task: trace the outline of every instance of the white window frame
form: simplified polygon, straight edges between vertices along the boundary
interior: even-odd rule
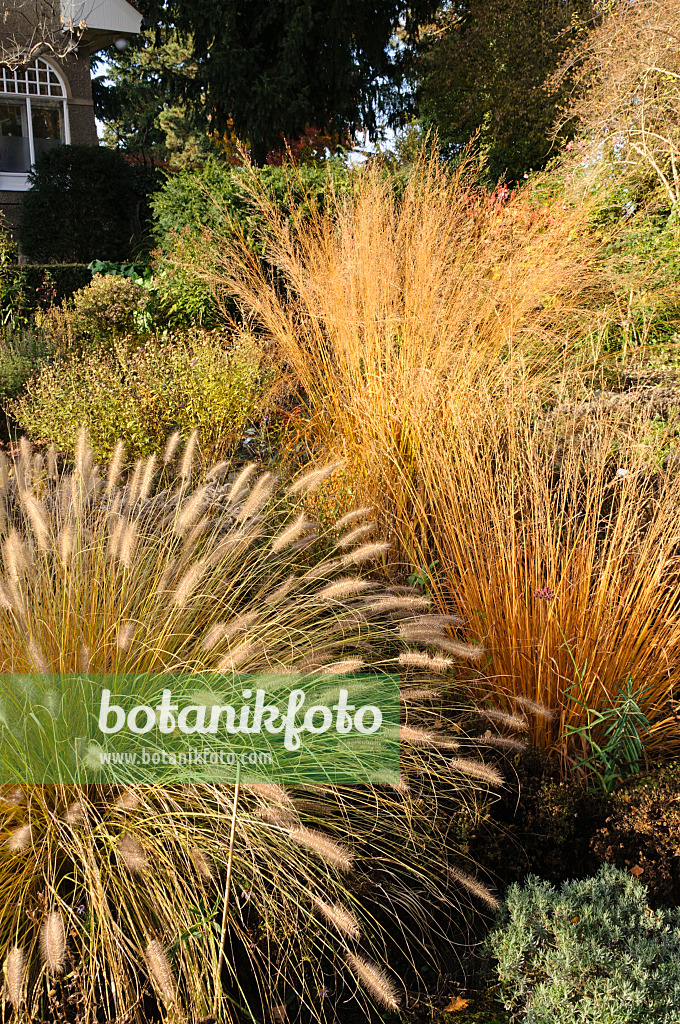
[[[32,99],[36,100],[43,104],[61,106],[62,112],[64,137],[63,144],[69,145],[71,141],[66,84],[58,69],[44,58],[39,58],[30,66],[39,69],[40,63],[45,64],[58,80],[61,92],[60,96],[52,94],[52,84],[48,81],[48,94],[30,93],[26,82],[26,92],[20,91],[18,87],[21,80],[16,72],[4,67],[0,69],[0,102],[23,99],[25,104],[26,127],[31,168],[35,162],[35,148],[32,121]],[[29,191],[28,172],[0,172],[0,191]],[[8,80],[13,81],[15,85],[14,91],[7,90],[6,85]],[[39,76],[36,80],[39,87]]]

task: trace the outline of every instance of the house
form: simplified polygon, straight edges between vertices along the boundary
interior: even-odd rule
[[[0,208],[10,224],[17,224],[22,194],[29,188],[28,173],[36,158],[44,151],[63,144],[98,145],[91,88],[90,59],[92,54],[114,43],[122,49],[130,38],[141,30],[142,14],[127,0],[60,0],[60,24],[54,28],[55,36],[66,40],[61,50],[67,51],[69,36],[75,44],[72,50],[60,59],[46,53],[17,68],[0,65]],[[0,26],[0,33],[10,34],[13,30],[11,13]]]

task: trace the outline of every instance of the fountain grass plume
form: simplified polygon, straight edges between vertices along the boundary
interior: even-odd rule
[[[324,987],[345,986],[351,974],[383,1006],[397,1002],[383,974],[388,949],[397,949],[404,963],[441,965],[456,938],[431,920],[431,907],[453,907],[444,869],[453,840],[439,809],[442,802],[475,802],[475,792],[501,780],[479,761],[460,784],[446,754],[455,740],[412,722],[401,740],[405,786],[326,787],[297,801],[281,786],[242,787],[235,804],[234,788],[214,785],[112,787],[0,786],[0,947],[9,1002],[40,1020],[54,1011],[35,962],[55,976],[73,963],[73,984],[79,986],[83,1024],[116,1017],[143,1024],[139,993],[148,978],[158,1003],[193,1020],[216,1013],[226,1022],[238,1019],[224,987],[223,956],[210,914],[221,914],[228,876],[231,896],[223,937],[239,954],[236,983],[255,980],[252,1013],[262,1019],[290,995],[310,1006]],[[0,528],[0,672],[100,672],[210,671],[227,664],[254,672],[298,672],[310,665],[327,670],[398,673],[405,652],[410,684],[428,687],[438,666],[436,642],[426,656],[398,635],[410,614],[424,630],[428,603],[415,593],[396,593],[371,576],[365,550],[353,575],[331,553],[339,534],[332,524],[300,555],[293,544],[271,545],[307,526],[306,494],[320,476],[299,481],[294,493],[252,466],[212,474],[199,469],[196,437],[179,455],[178,475],[147,462],[138,470],[135,484],[122,473],[123,448],[117,448],[113,468],[99,470],[81,437],[76,466],[46,473],[24,455],[7,463]],[[391,877],[390,905],[386,911],[370,878]],[[443,717],[456,715],[438,695]],[[348,941],[362,944],[346,960]],[[427,641],[444,637],[439,623]]]

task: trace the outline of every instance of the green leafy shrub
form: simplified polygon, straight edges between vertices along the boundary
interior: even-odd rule
[[[28,380],[37,373],[41,365],[51,357],[51,349],[48,342],[41,333],[26,329],[25,330],[7,331],[0,337],[0,401],[16,398],[23,390]]]
[[[198,331],[152,340],[133,352],[116,343],[111,350],[86,353],[69,352],[44,369],[29,385],[24,396],[8,406],[11,413],[32,439],[53,443],[60,450],[72,453],[79,426],[87,426],[96,456],[100,459],[111,457],[120,436],[125,436],[129,454],[134,457],[161,451],[168,434],[177,429],[185,433],[198,427],[205,448],[220,453],[230,450],[240,441],[245,423],[255,413],[262,382],[261,360],[257,348],[245,337],[228,340],[218,334]]]
[[[635,871],[646,884],[655,905],[680,905],[680,764],[673,762],[615,789],[608,803],[606,820],[592,838],[592,849],[599,860],[610,862],[623,869]]]
[[[138,199],[133,171],[119,152],[88,146],[61,146],[46,152],[40,156],[30,174],[31,188],[23,196],[19,236],[22,251],[31,262],[87,263],[95,258],[122,260],[128,256],[132,238],[138,228]]]
[[[238,231],[243,233],[250,247],[261,255],[264,251],[263,236],[266,222],[251,194],[249,185],[254,181],[271,197],[277,208],[290,219],[304,217],[309,211],[323,207],[330,190],[342,194],[350,191],[350,171],[338,161],[322,166],[268,166],[252,170],[210,162],[199,172],[189,170],[170,176],[161,190],[154,195],[152,202],[158,248],[154,256],[154,276],[160,304],[170,322],[177,325],[200,324],[212,327],[219,316],[211,291],[204,278],[207,250],[201,243],[204,232],[216,228],[224,230],[225,219]]]
[[[501,913],[500,927],[488,939],[497,962],[497,972],[504,991],[506,1008],[516,1011],[527,1024],[635,1024],[677,1024],[680,1020],[680,910],[650,910],[646,888],[629,875],[610,865],[603,866],[595,877],[564,883],[559,890],[535,876],[529,876],[524,886],[512,885]]]

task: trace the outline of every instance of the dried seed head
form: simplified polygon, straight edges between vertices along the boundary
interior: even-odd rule
[[[190,435],[185,446],[180,465],[179,474],[182,481],[186,482],[191,476],[198,445],[198,431],[194,430]]]
[[[444,674],[449,671],[453,663],[452,659],[442,656],[435,656],[429,655],[423,652],[410,651],[400,654],[398,660],[399,664],[405,667],[412,667],[439,674]]]
[[[46,457],[47,473],[49,478],[56,480],[58,476],[58,470],[57,455],[55,447],[52,443],[48,449]]]
[[[249,660],[254,658],[263,651],[262,644],[256,643],[246,642],[232,649],[218,664],[218,671],[223,672],[234,671]]]
[[[295,842],[316,854],[325,862],[341,871],[346,872],[351,870],[353,859],[351,852],[345,847],[319,832],[302,827],[291,829],[289,834]]]
[[[141,479],[139,496],[140,500],[145,501],[150,495],[155,477],[156,471],[156,456],[152,454],[147,460],[144,466]]]
[[[121,516],[116,513],[111,515],[108,522],[109,535],[108,544],[108,556],[114,559],[118,558],[121,544],[125,529],[125,522]]]
[[[33,834],[31,824],[24,824],[11,832],[7,838],[5,845],[9,853],[16,854],[23,853],[33,844]]]
[[[360,519],[373,513],[373,509],[369,507],[364,507],[349,512],[343,516],[334,523],[334,528],[336,531],[340,531]]]
[[[399,999],[396,988],[392,982],[375,964],[365,960],[351,953],[346,953],[346,961],[361,985],[378,1003],[391,1011],[396,1012],[399,1007]]]
[[[66,957],[66,932],[63,918],[60,912],[54,911],[48,915],[41,928],[40,935],[40,947],[43,960],[49,972],[53,974],[58,974],[62,972]]]
[[[366,580],[350,577],[346,577],[326,586],[317,592],[316,597],[321,600],[331,602],[337,601],[339,602],[347,598],[352,597],[367,590],[372,588],[373,584]]]
[[[338,539],[336,547],[341,550],[343,550],[351,546],[375,528],[375,524],[371,522],[357,527],[348,533]]]
[[[136,629],[136,624],[131,621],[127,621],[120,624],[117,639],[117,646],[119,650],[126,652],[129,650],[135,635]]]
[[[243,468],[233,481],[231,488],[227,496],[227,505],[230,505],[237,501],[243,489],[256,469],[256,463],[250,463],[243,467]]]
[[[421,610],[426,611],[430,606],[429,598],[410,596],[387,596],[366,601],[361,607],[365,614],[380,614],[393,612],[404,613]]]
[[[309,471],[295,481],[289,486],[288,491],[289,495],[296,495],[308,493],[326,479],[331,476],[333,472],[343,465],[342,460],[337,462]]]
[[[269,783],[255,783],[245,787],[248,791],[273,803],[277,803],[283,805],[292,806],[292,801],[290,796],[286,790],[280,785]]]
[[[526,750],[526,744],[519,740],[513,738],[493,735],[488,729],[482,737],[477,737],[477,742],[485,745],[494,747],[498,749],[509,751],[520,752]]]
[[[86,816],[83,804],[79,801],[71,803],[64,814],[64,818],[65,822],[72,825],[84,822],[86,820]]]
[[[264,603],[269,606],[271,606],[282,602],[288,595],[295,584],[297,579],[295,576],[291,575],[273,591],[264,598]]]
[[[302,534],[313,528],[314,524],[307,519],[303,512],[290,524],[274,537],[271,546],[272,553],[279,553],[288,547],[300,538]]]
[[[39,546],[44,551],[49,550],[51,533],[49,521],[46,511],[42,503],[38,501],[30,491],[24,491],[21,497],[22,503]]]
[[[27,644],[27,649],[34,671],[41,673],[49,673],[49,666],[45,657],[36,642],[31,637]]]
[[[208,490],[208,486],[204,486],[194,491],[181,508],[173,525],[173,532],[179,536],[184,536],[196,523],[200,516],[206,501]]]
[[[14,610],[14,602],[11,594],[5,583],[0,580],[0,607],[10,611]]]
[[[479,761],[470,759],[452,759],[449,763],[451,768],[462,774],[470,776],[486,783],[491,786],[499,787],[503,786],[504,782],[503,776],[494,768]]]
[[[79,429],[76,443],[75,454],[75,464],[76,472],[83,482],[89,478],[93,468],[94,456],[89,440],[86,428],[84,426]]]
[[[173,1005],[177,1000],[177,996],[174,976],[168,959],[159,941],[154,939],[147,946],[144,954],[151,980],[158,994],[166,1004]]]
[[[133,789],[128,789],[118,796],[113,805],[115,809],[125,812],[131,812],[137,809],[141,803],[141,797],[137,791]]]
[[[128,500],[130,504],[134,504],[138,497],[144,470],[144,460],[138,458],[132,475],[129,480],[127,489],[128,495]]]
[[[12,528],[9,533],[3,544],[3,556],[8,575],[13,580],[18,580],[28,571],[30,563],[28,554],[22,538],[16,529]]]
[[[23,1001],[23,997],[26,965],[24,952],[20,947],[14,946],[7,956],[3,966],[7,999],[15,1008],[20,1006]]]
[[[145,870],[148,866],[148,861],[142,846],[135,838],[129,835],[125,835],[120,837],[117,844],[117,852],[120,859],[127,870],[131,874],[138,874]]]
[[[347,567],[352,564],[357,565],[362,564],[368,561],[373,561],[385,554],[391,547],[391,543],[386,541],[363,545],[342,558],[342,567]]]
[[[422,702],[435,699],[441,696],[441,692],[435,689],[429,688],[409,688],[400,692],[400,698],[404,703],[413,702]]]
[[[207,568],[207,560],[203,559],[191,565],[180,581],[173,595],[173,602],[179,609],[184,609],[192,598]]]
[[[193,847],[190,851],[190,856],[195,868],[198,873],[204,880],[209,881],[214,880],[214,874],[209,859],[206,854],[197,847]]]
[[[292,811],[288,809],[266,805],[263,805],[256,808],[255,814],[262,820],[277,827],[288,830],[294,828],[300,824],[296,814]]]
[[[175,431],[167,440],[163,456],[163,462],[166,467],[173,458],[176,452],[181,439],[181,435],[179,431]]]
[[[451,737],[441,735],[435,732],[405,725],[401,725],[399,734],[401,742],[412,746],[454,750],[459,749],[459,743]]]
[[[528,731],[529,725],[525,718],[510,714],[497,709],[489,709],[483,708],[478,711],[482,716],[490,720],[517,732],[524,732]]]
[[[133,563],[138,541],[138,530],[135,522],[130,522],[125,529],[122,538],[118,555],[121,563],[127,568],[131,568]]]
[[[348,910],[339,903],[329,904],[320,899],[314,899],[313,904],[315,910],[321,916],[339,932],[351,939],[357,941],[361,935],[361,929],[357,918]]]
[[[120,440],[116,445],[114,452],[108,467],[105,490],[107,494],[111,493],[117,485],[119,479],[122,471],[125,455],[125,444]]]
[[[547,721],[553,720],[555,714],[553,710],[544,705],[523,696],[514,696],[513,699],[515,703],[520,705],[523,709],[536,716]]]
[[[241,522],[251,518],[257,514],[271,497],[276,482],[276,478],[271,472],[266,472],[257,479],[248,497],[244,503],[237,517],[237,521]]]
[[[91,657],[91,653],[89,647],[82,643],[79,654],[80,671],[86,674],[89,670]]]
[[[363,660],[359,658],[350,658],[338,661],[322,667],[318,670],[321,674],[336,675],[345,675],[360,671],[365,664]]]
[[[447,871],[448,875],[472,894],[494,909],[498,909],[499,905],[499,901],[485,885],[467,874],[452,866],[448,866]]]

